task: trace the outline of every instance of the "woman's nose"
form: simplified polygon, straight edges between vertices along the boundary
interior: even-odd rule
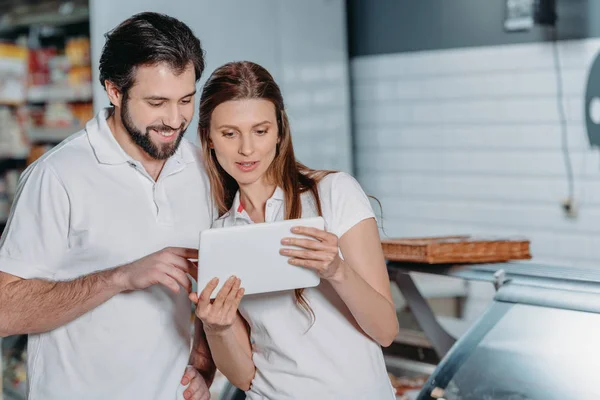
[[[245,156],[249,156],[253,154],[254,150],[253,142],[251,137],[246,137],[242,136],[239,151],[240,154]]]

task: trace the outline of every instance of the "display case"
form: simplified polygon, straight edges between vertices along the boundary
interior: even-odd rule
[[[494,301],[474,325],[453,345],[424,386],[418,400],[444,399],[449,400],[535,400],[594,399],[600,397],[600,387],[597,383],[597,372],[600,368],[600,342],[597,337],[600,330],[600,271],[535,265],[507,266],[500,265],[483,268],[471,267],[462,269],[467,277],[489,280],[495,279],[500,275],[504,276],[498,287]]]

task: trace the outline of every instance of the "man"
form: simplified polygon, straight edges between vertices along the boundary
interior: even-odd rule
[[[205,66],[200,42],[185,24],[169,16],[143,12],[125,21],[109,33],[100,60],[100,78],[113,107],[102,112],[85,127],[38,160],[23,173],[9,222],[0,243],[0,336],[29,333],[28,354],[29,399],[36,400],[96,399],[100,400],[175,399],[189,383],[184,398],[209,399],[208,386],[215,370],[199,326],[196,330],[195,346],[190,357],[190,276],[196,273],[197,240],[200,231],[209,227],[212,219],[208,184],[196,148],[182,137],[193,116],[195,88]],[[196,368],[185,368],[190,362]]]

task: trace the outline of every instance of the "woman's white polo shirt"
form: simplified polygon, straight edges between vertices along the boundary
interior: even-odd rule
[[[240,313],[249,323],[253,348],[253,358],[257,371],[247,398],[251,400],[310,399],[329,400],[348,399],[363,400],[367,399],[392,400],[395,396],[388,377],[381,348],[378,344],[361,332],[349,310],[331,286],[325,280],[318,287],[305,289],[304,294],[316,317],[313,326],[307,315],[296,303],[294,291],[245,296],[240,305]],[[360,221],[374,216],[369,200],[356,180],[346,173],[335,173],[325,177],[318,185],[322,210],[327,230],[340,237]],[[249,224],[253,222],[240,204],[238,191],[231,209],[213,224],[214,228]],[[266,204],[266,222],[284,220],[284,192],[278,187]],[[301,195],[303,217],[310,217],[318,215],[313,196],[308,192]]]

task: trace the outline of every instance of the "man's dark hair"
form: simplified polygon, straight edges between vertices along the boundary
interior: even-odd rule
[[[125,95],[134,83],[136,67],[144,65],[154,65],[160,63],[167,63],[176,74],[181,74],[191,62],[195,70],[196,82],[199,80],[205,67],[204,53],[199,40],[188,26],[175,18],[162,14],[150,12],[143,12],[135,15],[124,21],[105,35],[106,40],[100,59],[100,82],[104,87],[106,79],[110,81]]]

